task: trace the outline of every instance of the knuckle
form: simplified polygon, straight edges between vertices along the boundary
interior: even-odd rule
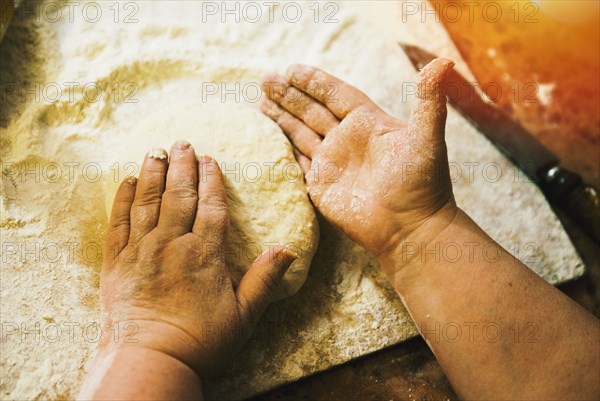
[[[319,82],[317,73],[318,71],[317,69],[311,66],[305,68],[301,68],[303,67],[299,65],[296,67],[296,71],[301,71],[304,79],[307,82]]]
[[[260,315],[257,306],[250,300],[248,298],[245,294],[238,294],[238,304],[241,309],[243,314],[252,321],[254,321]]]
[[[145,193],[147,194],[142,194],[136,199],[132,205],[132,211],[138,210],[140,208],[144,208],[150,206],[158,206],[161,201],[160,195],[156,194],[149,194]]]
[[[115,232],[121,230],[125,229],[129,229],[130,221],[129,213],[125,214],[127,215],[118,215],[112,219],[111,218],[110,224],[110,228],[114,230]]]
[[[174,240],[177,245],[177,248],[180,249],[185,250],[186,254],[193,257],[197,257],[199,260],[202,255],[201,252],[202,248],[200,240],[197,236],[190,233],[188,233]]]
[[[112,232],[106,239],[105,243],[106,249],[113,248],[117,248],[120,246],[124,246],[127,242],[127,238],[129,234],[129,226],[123,225],[118,225],[120,226],[115,226]]]
[[[296,118],[287,112],[281,114],[279,118],[276,123],[286,130],[290,132],[294,132],[303,130],[303,124],[299,122]]]
[[[205,221],[210,224],[220,225],[224,225],[229,222],[227,209],[225,203],[222,204],[200,204],[198,209],[198,213],[201,217],[203,221]]]
[[[265,98],[261,105],[261,110],[271,118],[275,120],[276,121],[284,114],[283,111],[276,103]]]
[[[199,202],[200,206],[212,206],[218,208],[226,208],[226,201],[225,197],[222,192],[213,190],[202,191],[199,197]]]
[[[266,274],[260,274],[257,276],[265,290],[270,293],[274,292],[277,288],[277,286],[274,279],[271,275],[264,273]]]
[[[177,152],[171,158],[169,164],[170,173],[168,173],[170,179],[174,180],[187,181],[188,173],[189,172],[185,170],[192,170],[196,168],[196,159],[194,155],[189,150],[184,150],[174,149],[173,152]]]
[[[188,186],[176,185],[169,188],[165,191],[164,196],[178,200],[190,200],[198,201],[198,194],[196,190]]]
[[[139,206],[153,206],[160,203],[160,199],[162,194],[162,186],[161,181],[155,180],[148,180],[144,186],[138,188],[135,195],[134,201],[132,207]]]
[[[162,160],[153,158],[152,157],[151,161],[143,165],[141,171],[144,174],[152,178],[156,179],[163,178],[166,173],[166,162]]]

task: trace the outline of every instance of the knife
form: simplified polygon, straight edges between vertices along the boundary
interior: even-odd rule
[[[560,209],[568,216],[585,232],[598,243],[600,243],[600,197],[597,189],[583,182],[581,176],[561,166],[559,160],[551,151],[538,141],[518,122],[491,103],[479,89],[454,70],[448,74],[447,90],[458,91],[457,96],[448,96],[448,102],[480,131],[534,182],[538,185],[550,203]],[[399,43],[416,69],[420,70],[437,56],[416,46]]]

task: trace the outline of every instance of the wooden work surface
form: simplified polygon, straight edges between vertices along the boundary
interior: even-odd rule
[[[582,29],[559,24],[561,30],[549,23],[547,30],[540,24],[527,26],[535,40],[516,44],[517,30],[524,36],[523,25],[487,26],[488,30],[505,31],[504,36],[481,35],[475,24],[446,24],[446,27],[475,77],[482,83],[499,80],[503,73],[509,73],[523,82],[527,81],[527,75],[548,77],[558,81],[562,75],[567,84],[575,80],[575,85],[563,87],[547,110],[540,105],[529,107],[521,102],[502,106],[522,121],[531,132],[556,152],[566,157],[566,164],[597,185],[600,148],[600,131],[596,120],[600,114],[597,98],[600,91],[598,85],[598,35],[588,37],[593,43],[581,43]],[[452,400],[457,398],[434,356],[421,338],[416,338],[275,390],[256,398],[260,400]],[[587,310],[600,317],[600,249],[564,216],[557,212],[588,269],[584,276],[559,288]],[[547,44],[552,38],[561,37],[564,46],[544,46],[537,56],[545,59],[536,61],[535,65],[523,63],[522,59],[531,59],[531,47],[539,46],[545,34]],[[586,91],[595,96],[596,102],[585,101],[561,109],[560,103],[577,101],[577,89],[585,86],[585,82],[589,83]],[[485,56],[491,46],[510,49],[510,59],[498,61]],[[592,67],[570,76],[567,64],[581,65],[581,57],[587,57]],[[588,126],[584,127],[571,116],[574,109],[586,114]],[[598,20],[588,21],[584,30],[598,31]],[[580,52],[566,51],[574,39],[582,48]],[[562,60],[559,69],[550,60]],[[592,53],[584,52],[586,48],[594,49]],[[560,116],[560,110],[565,110],[564,115]],[[496,57],[503,56],[496,51]]]
[[[295,383],[273,391],[260,397],[262,399],[287,399],[291,400],[308,399],[319,399],[350,400],[359,399],[363,400],[372,399],[453,399],[452,391],[436,361],[423,342],[419,339],[414,339],[407,342],[377,352],[353,361],[343,366],[332,369],[324,373],[307,378]],[[370,53],[378,55],[375,57],[368,57],[369,50],[373,48],[377,48],[377,44],[385,42],[383,38],[387,38],[388,41],[392,41],[391,37],[382,36],[382,40],[370,40],[368,35],[365,40],[368,46],[361,42],[363,46],[356,46],[357,49],[363,49],[362,58],[361,63],[351,69],[354,71],[355,76],[348,76],[350,82],[362,83],[363,87],[377,89],[380,82],[370,81],[367,72],[373,72],[373,65],[383,68],[386,65],[378,65],[372,60],[383,59],[380,53]],[[597,303],[598,273],[598,266],[592,266],[592,272],[596,272],[588,278],[584,278],[584,280],[574,284],[572,291],[578,299],[589,307],[595,308],[596,314],[598,310]],[[344,36],[335,31],[327,32],[319,31],[314,40],[324,37],[335,41],[339,47],[342,39],[350,43],[341,47],[345,49],[350,49],[352,44],[356,45],[357,40],[362,39],[360,35]],[[422,35],[424,40],[415,40],[411,43],[416,43],[427,44],[432,43],[435,38],[427,29],[415,30],[408,29],[403,35],[399,35],[403,40],[407,40],[411,31],[414,36]],[[20,51],[13,54],[1,52],[4,55],[14,56],[14,58],[25,60],[29,63],[37,60],[33,57],[25,57],[31,55],[43,54],[41,52],[27,52],[21,51],[23,47],[17,47]],[[326,69],[334,68],[339,62],[339,54],[335,54],[327,58],[323,56],[319,65]],[[203,25],[196,26],[196,21],[194,21],[194,29],[190,29],[189,31],[199,35],[209,36],[210,30]],[[393,21],[387,26],[393,27],[398,25],[398,21],[402,20],[399,15],[386,14],[379,12],[376,17],[379,19],[389,16]],[[109,49],[117,47],[115,43],[117,36],[113,35],[106,35],[101,43],[108,42],[112,44],[106,47]],[[179,38],[178,46],[179,51],[188,44],[200,43],[200,40],[183,39]],[[18,68],[26,63],[12,63],[13,65],[10,71],[14,72],[16,78],[23,76],[23,71]],[[597,249],[595,255],[582,251],[584,258],[589,265],[591,261],[598,261]],[[10,29],[6,36],[1,50],[5,50],[13,47],[8,46],[15,37],[10,37]],[[400,57],[399,49],[393,46],[394,42],[388,47],[382,45],[382,48],[389,49],[390,54]],[[469,199],[474,199],[479,195],[487,200],[492,199],[490,196],[483,196],[481,192],[472,191],[468,193],[471,197],[464,196]],[[302,35],[306,43],[311,43],[309,34],[314,30],[304,30]],[[165,24],[166,16],[161,13],[159,18],[153,21],[157,24],[161,23]],[[127,36],[129,40],[141,40],[145,37],[138,35],[132,34]],[[318,353],[314,353],[314,358],[317,363],[323,363],[324,358]],[[205,61],[211,55],[220,56],[220,51],[207,51]],[[390,2],[385,1],[379,2],[379,6],[384,6],[396,4],[395,2]],[[385,83],[390,84],[389,80],[396,75],[390,74],[382,75],[379,76],[386,76],[388,80]],[[349,21],[348,26],[354,27],[358,26],[358,22]],[[48,352],[47,355],[60,355],[60,358],[65,359],[62,354]],[[461,61],[457,54],[452,57],[457,61],[457,66]],[[134,31],[139,25],[133,24],[128,27]],[[121,129],[111,130],[114,132],[128,131],[121,126]],[[344,249],[339,250],[344,256],[348,256],[348,252]],[[217,30],[214,34],[217,37],[222,36],[222,32]],[[387,106],[391,109],[393,109],[394,104],[387,102]],[[51,35],[46,35],[47,41],[55,37]],[[30,45],[43,41],[36,41],[26,42]],[[67,57],[70,53],[66,51],[72,47],[66,46],[65,50]],[[101,79],[92,75],[89,79],[94,80]],[[285,367],[277,365],[276,368],[283,371]],[[383,96],[378,99],[386,101],[388,96]],[[381,96],[381,92],[374,91],[375,96]],[[524,191],[527,186],[523,185],[518,188]],[[144,2],[148,7],[155,2]],[[204,27],[206,32],[200,31],[198,27]],[[240,35],[240,37],[255,37],[251,35]],[[13,35],[23,31],[13,30]],[[576,240],[577,244],[584,243],[583,240]],[[29,129],[28,132],[21,132],[22,136],[28,135]],[[242,55],[240,55],[241,59],[251,59]],[[471,202],[470,206],[480,204],[476,202]],[[320,344],[320,346],[329,349],[326,344]],[[161,60],[163,56],[157,53],[157,57]],[[490,213],[487,215],[498,216],[498,214]],[[451,46],[451,42],[447,42],[447,48]],[[458,126],[455,117],[454,121],[455,127]],[[370,337],[366,333],[364,338],[370,339]],[[294,35],[288,34],[287,37],[297,37]],[[128,119],[121,119],[120,122],[126,122]],[[376,334],[381,334],[381,330],[377,330]],[[575,256],[570,253],[569,255],[572,259]],[[90,305],[89,310],[96,309]],[[436,42],[441,46],[443,41]],[[13,27],[21,27],[13,23]],[[255,52],[251,48],[248,53]],[[197,51],[191,52],[190,53],[196,55]],[[210,77],[201,79],[216,79]],[[453,138],[458,141],[458,135]],[[328,299],[322,299],[323,304]],[[485,209],[480,208],[482,214]],[[27,369],[23,369],[23,372],[27,373]],[[248,26],[252,27],[257,26],[249,24]],[[80,355],[80,352],[75,352],[76,355]],[[365,9],[365,14],[370,10]],[[56,30],[64,33],[64,30]],[[240,48],[237,52],[243,52]],[[9,57],[5,57],[1,59],[9,59]],[[513,224],[517,224],[518,218]],[[44,280],[49,279],[45,275]],[[470,128],[464,125],[463,128]],[[461,132],[455,129],[454,132]],[[67,280],[66,283],[73,283]],[[418,26],[418,28],[423,28],[423,26]],[[70,65],[65,62],[65,66]],[[6,106],[2,108],[6,111]],[[85,218],[90,218],[86,214]],[[534,226],[530,224],[530,229]],[[532,234],[537,234],[537,230]],[[393,300],[398,300],[394,296]],[[351,314],[355,317],[355,312]],[[73,346],[69,349],[73,351]],[[19,107],[24,106],[20,103]],[[301,361],[306,362],[305,358]],[[138,27],[142,29],[143,25]],[[277,49],[282,48],[279,45]],[[294,302],[293,299],[288,302]],[[64,302],[70,305],[70,302]],[[391,316],[397,316],[395,313]],[[457,145],[452,148],[456,149]],[[265,33],[261,31],[261,35]],[[530,221],[526,219],[522,221]],[[26,48],[29,51],[32,49]],[[397,326],[392,326],[396,329]],[[396,110],[400,112],[403,110]],[[526,217],[529,215],[522,215]]]

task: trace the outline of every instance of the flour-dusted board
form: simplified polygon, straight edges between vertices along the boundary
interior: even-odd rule
[[[55,399],[74,398],[96,345],[91,334],[81,334],[99,321],[98,276],[101,261],[96,253],[106,227],[102,181],[90,179],[97,165],[110,175],[112,150],[119,146],[121,137],[133,131],[141,116],[183,99],[221,96],[256,107],[258,81],[267,70],[282,70],[290,63],[300,62],[319,66],[356,85],[390,113],[406,120],[415,101],[413,90],[417,75],[395,41],[402,38],[409,42],[417,30],[427,43],[452,50],[442,29],[434,23],[403,23],[402,2],[283,3],[271,9],[255,2],[264,15],[256,21],[256,14],[224,15],[221,1],[134,1],[116,17],[113,2],[95,2],[103,9],[97,22],[88,22],[96,14],[81,14],[85,1],[70,19],[67,6],[58,20],[25,13],[17,15],[0,46],[2,80],[29,88],[39,83],[51,92],[39,98],[15,96],[8,85],[2,85],[3,106],[0,112],[3,168],[1,218],[3,260],[0,274],[2,338],[0,358],[0,395],[2,399]],[[418,333],[373,258],[322,220],[321,241],[306,283],[297,295],[271,306],[237,361],[216,379],[206,380],[206,392],[209,399],[241,399],[400,342]],[[462,118],[450,109],[447,126],[447,139],[457,201],[489,234],[547,280],[555,284],[581,275],[584,267],[564,231],[538,189],[519,174],[502,155]],[[40,341],[25,331],[38,325],[42,328]],[[49,84],[61,87],[63,95],[57,100]],[[38,249],[38,259],[21,250]],[[48,329],[58,330],[62,337],[50,336]],[[39,181],[25,171],[38,171]],[[244,7],[244,3],[230,2],[230,7]],[[91,93],[89,83],[101,92]],[[154,145],[140,140],[145,149]],[[225,95],[225,88],[239,95]],[[53,162],[64,168],[52,170]],[[66,329],[74,326],[72,337]]]

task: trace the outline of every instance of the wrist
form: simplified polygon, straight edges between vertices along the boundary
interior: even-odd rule
[[[436,243],[441,241],[447,237],[452,237],[451,232],[455,230],[457,219],[465,213],[456,206],[454,199],[452,199],[447,203],[434,214],[425,220],[407,235],[400,240],[385,252],[377,256],[378,260],[384,271],[392,283],[394,287],[398,290],[396,283],[399,277],[404,271],[421,268],[422,263],[422,255],[430,247],[434,247]]]
[[[198,341],[184,330],[172,324],[157,320],[126,320],[128,321],[114,323],[109,330],[104,330],[97,349],[97,355],[102,356],[116,353],[137,352],[159,353],[169,357],[188,367],[199,377],[201,377],[200,354]]]
[[[202,399],[202,381],[200,376],[190,367],[176,358],[166,353],[147,347],[118,344],[114,344],[99,349],[90,366],[80,392],[78,399]]]

